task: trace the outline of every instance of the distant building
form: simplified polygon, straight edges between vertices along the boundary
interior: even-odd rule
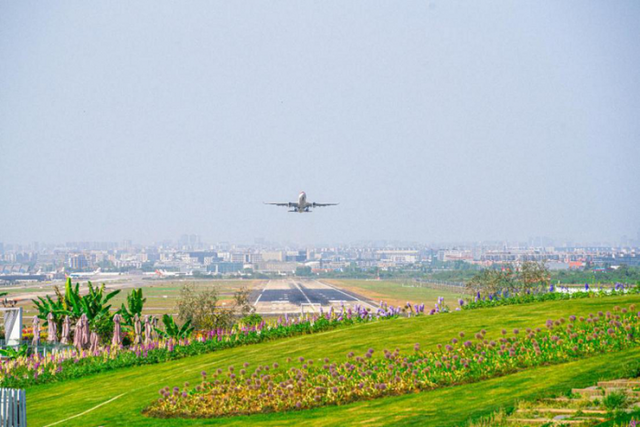
[[[217,258],[218,256],[217,252],[213,251],[197,251],[193,252],[189,252],[189,257],[195,260],[201,264],[205,264],[205,259],[207,259],[208,258],[212,260]]]
[[[88,267],[89,264],[87,258],[82,254],[77,254],[79,255],[74,255],[69,258],[68,265],[70,269],[75,270],[80,270]]]
[[[420,256],[419,251],[415,250],[378,250],[377,255],[381,261],[385,261],[389,263],[398,264],[412,264],[417,262],[420,260]]]
[[[260,254],[262,254],[262,260],[266,262],[269,261],[276,261],[281,262],[285,261],[286,257],[286,252],[284,251],[264,251]]]
[[[261,262],[256,264],[256,270],[264,272],[271,272],[275,273],[286,274],[295,272],[296,268],[300,266],[300,264],[296,262],[280,262],[271,261],[267,262]]]
[[[238,272],[242,271],[244,267],[244,262],[213,262],[207,266],[207,270],[215,274],[226,274]]]

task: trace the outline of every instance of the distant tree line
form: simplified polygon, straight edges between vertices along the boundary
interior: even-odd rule
[[[466,284],[467,288],[474,293],[479,292],[483,294],[499,294],[533,293],[548,289],[550,287],[551,277],[549,270],[543,262],[526,261],[515,267],[510,268],[490,269],[485,269],[476,274]]]
[[[562,284],[579,284],[583,283],[596,284],[608,284],[621,283],[632,284],[640,281],[640,267],[634,267],[623,264],[614,269],[610,267],[605,267],[601,269],[595,269],[589,266],[579,270],[564,270],[552,272],[552,281],[559,282]]]

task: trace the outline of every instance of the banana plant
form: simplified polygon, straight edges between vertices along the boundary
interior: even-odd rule
[[[85,295],[80,295],[79,284],[73,285],[68,277],[65,287],[65,291],[63,295],[58,288],[55,289],[57,298],[56,302],[49,296],[44,298],[39,296],[37,300],[32,300],[38,309],[38,317],[46,322],[49,312],[53,313],[58,323],[66,314],[70,317],[71,321],[75,321],[85,314],[92,325],[104,318],[109,316],[109,310],[111,306],[108,302],[121,291],[116,290],[105,295],[105,285],[95,286],[90,282],[88,282],[88,288],[89,292]]]
[[[132,290],[128,295],[126,300],[127,306],[123,303],[119,311],[118,311],[122,318],[122,324],[133,327],[133,319],[136,314],[140,317],[142,316],[142,310],[147,298],[143,298],[143,293],[141,288]]]
[[[43,324],[45,327],[48,323],[48,314],[53,312],[56,323],[61,320],[62,317],[59,313],[64,309],[59,299],[58,300],[54,300],[49,296],[42,297],[40,296],[33,300],[32,301],[38,311],[37,317],[45,322]]]
[[[162,336],[166,338],[172,338],[177,339],[182,338],[186,338],[190,336],[194,329],[191,325],[191,321],[189,320],[185,322],[182,326],[178,326],[175,322],[172,316],[165,313],[162,319],[164,326],[164,331],[160,329],[155,328],[158,333]]]
[[[14,348],[8,347],[4,349],[0,349],[0,355],[8,359],[15,359],[19,357],[26,357],[28,353],[28,344],[24,344],[16,349]]]
[[[115,290],[105,295],[105,284],[94,287],[91,282],[88,282],[89,293],[80,298],[81,313],[86,314],[88,319],[91,324],[105,317],[109,317],[109,312],[111,305],[107,302],[110,300],[120,292],[120,290]]]

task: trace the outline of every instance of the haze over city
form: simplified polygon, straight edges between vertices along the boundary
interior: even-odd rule
[[[126,4],[4,2],[0,7],[0,153],[0,242],[118,241],[124,239],[149,243],[193,232],[207,241],[252,242],[254,238],[306,244],[386,239],[422,242],[521,239],[544,235],[560,241],[618,241],[625,235],[635,239],[640,228],[640,80],[636,77],[640,66],[640,4],[634,1],[604,2],[376,2],[187,3],[177,8],[151,1]],[[337,202],[341,205],[299,216],[261,203],[271,201],[294,201],[302,189],[316,202]]]

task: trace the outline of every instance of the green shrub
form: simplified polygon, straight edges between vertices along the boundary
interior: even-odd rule
[[[249,315],[242,318],[241,321],[244,325],[249,326],[256,326],[260,324],[263,320],[262,316],[256,313],[254,313]]]
[[[628,398],[626,394],[622,392],[614,392],[605,396],[602,401],[603,405],[609,410],[614,410],[623,408],[627,405]]]

